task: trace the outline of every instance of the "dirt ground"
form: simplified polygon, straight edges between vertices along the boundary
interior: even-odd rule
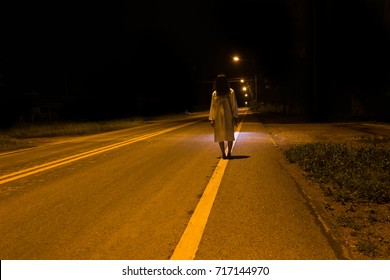
[[[380,259],[390,259],[390,203],[383,204],[367,203],[345,203],[337,202],[322,192],[322,187],[306,178],[305,173],[295,164],[288,163],[286,158],[285,166],[300,186],[319,219],[330,236],[340,243],[344,254],[347,259],[361,260]],[[264,119],[260,119],[280,149],[284,151],[294,145],[313,142],[344,143],[360,146],[374,145],[378,147],[390,147],[390,124],[374,122],[345,122],[323,123],[312,123],[279,119]]]

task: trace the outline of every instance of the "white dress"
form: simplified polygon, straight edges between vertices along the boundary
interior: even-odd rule
[[[214,121],[214,142],[235,141],[234,134],[234,127],[233,118],[238,116],[238,108],[235,93],[233,89],[230,89],[230,94],[223,96],[217,96],[215,90],[212,95],[209,117],[209,121],[210,120]]]

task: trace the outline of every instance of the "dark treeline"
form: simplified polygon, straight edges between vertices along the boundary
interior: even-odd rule
[[[169,112],[183,112],[188,109],[191,94],[191,70],[179,48],[162,32],[134,27],[134,19],[131,14],[137,13],[137,6],[132,7],[132,1],[121,1],[117,3],[65,4],[54,3],[50,5],[33,3],[25,3],[21,6],[9,4],[6,31],[2,38],[5,44],[0,56],[1,76],[1,102],[0,118],[2,126],[8,126],[20,122],[33,122],[59,120],[98,120],[157,114]]]
[[[344,0],[340,1],[332,0],[294,0],[290,1],[277,2],[284,3],[275,16],[279,17],[283,16],[285,20],[279,31],[269,37],[277,42],[275,52],[275,44],[261,43],[267,46],[258,47],[263,58],[264,76],[263,99],[264,103],[277,103],[283,106],[283,113],[303,112],[309,114],[316,120],[325,120],[341,117],[348,117],[371,118],[379,120],[389,120],[390,90],[390,70],[389,66],[390,58],[388,50],[390,49],[390,0]]]
[[[356,116],[363,116],[389,120],[390,106],[390,70],[389,66],[390,58],[389,54],[390,44],[390,0],[361,0],[353,1],[317,1],[315,8],[315,21],[316,25],[314,42],[315,74],[315,99],[317,103],[318,113],[326,117],[333,113],[349,113]]]

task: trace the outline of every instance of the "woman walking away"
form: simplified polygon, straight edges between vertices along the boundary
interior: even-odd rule
[[[220,148],[222,153],[222,158],[225,159],[231,157],[231,152],[233,144],[234,139],[234,127],[237,123],[238,113],[238,108],[235,94],[234,90],[230,86],[227,77],[223,74],[219,74],[216,79],[214,83],[209,116],[209,120],[211,121],[211,124],[214,128],[214,141],[219,143]],[[225,149],[225,141],[227,141],[228,147],[228,153],[226,158]]]

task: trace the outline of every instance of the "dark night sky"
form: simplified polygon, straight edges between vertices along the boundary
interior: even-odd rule
[[[356,83],[356,87],[367,87],[371,82],[382,83],[388,74],[389,57],[387,53],[389,29],[387,0],[331,0],[319,1],[315,7],[312,0],[220,0],[156,1],[147,1],[52,1],[39,4],[35,1],[31,3],[12,4],[2,11],[6,13],[1,57],[2,67],[2,97],[9,110],[4,117],[16,116],[31,105],[32,100],[50,101],[62,98],[60,102],[65,106],[68,117],[94,118],[117,117],[173,111],[181,112],[208,103],[210,85],[199,87],[198,81],[212,81],[218,72],[224,72],[231,76],[239,75],[237,71],[247,71],[231,64],[231,56],[236,53],[256,60],[258,70],[276,83],[292,90],[291,79],[305,85],[298,86],[304,100],[312,88],[320,94],[333,86],[327,79],[332,79],[337,85],[348,86],[366,77],[364,73],[371,73],[367,83]],[[315,90],[313,80],[319,83],[324,86]],[[292,95],[287,93],[284,99],[289,100]]]

